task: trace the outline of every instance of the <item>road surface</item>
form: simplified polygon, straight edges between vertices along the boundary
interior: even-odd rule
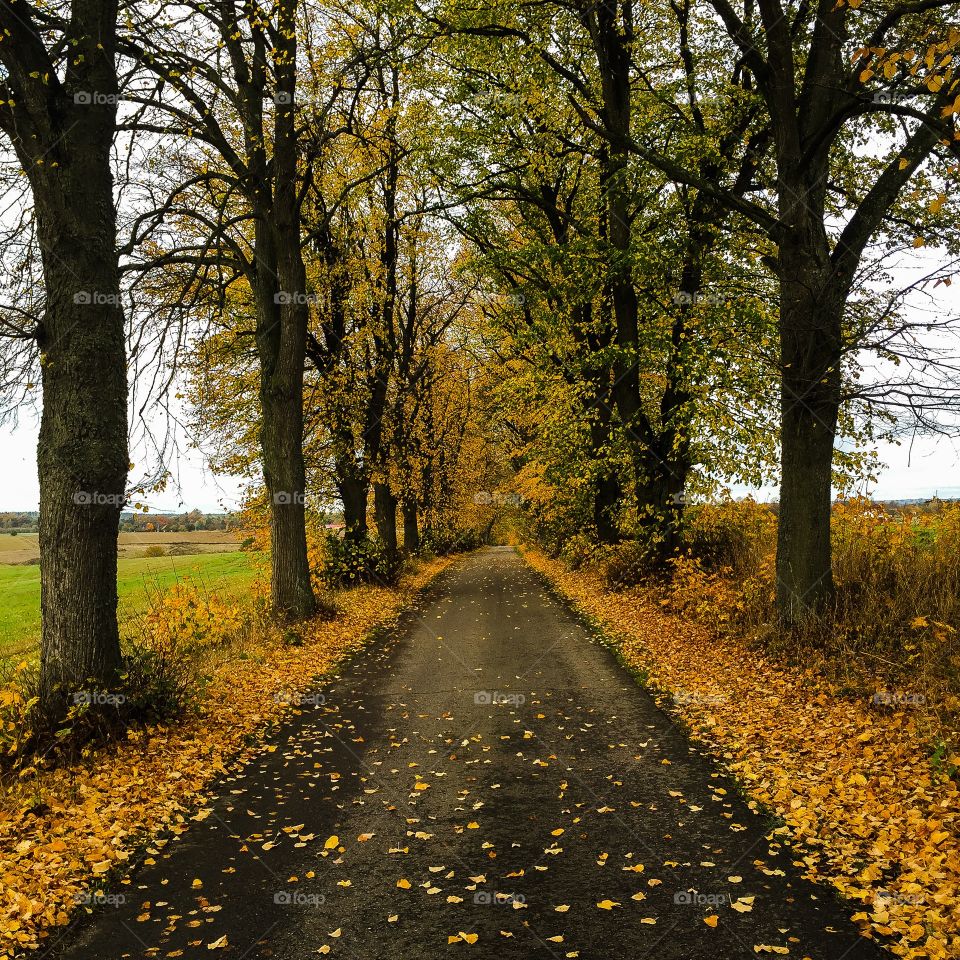
[[[211,815],[162,849],[93,914],[40,952],[52,960],[184,957],[188,960],[305,960],[319,956],[366,960],[436,957],[727,960],[781,955],[818,960],[858,960],[887,956],[859,935],[830,891],[804,881],[769,818],[750,811],[731,781],[694,747],[512,549],[492,547],[460,560],[443,578],[422,610],[315,691],[251,763],[219,784]]]

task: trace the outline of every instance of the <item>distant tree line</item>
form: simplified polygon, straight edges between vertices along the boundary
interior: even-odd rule
[[[148,532],[160,532],[225,531],[233,529],[237,524],[236,515],[228,513],[206,514],[197,509],[178,514],[147,514],[127,512],[121,514],[120,531],[137,533]],[[34,511],[0,513],[0,532],[36,533],[38,529],[39,513]]]
[[[38,512],[6,512],[0,514],[0,531],[9,532],[36,532],[38,528],[38,524],[39,516]]]
[[[173,533],[199,531],[224,531],[232,529],[237,524],[234,515],[226,513],[205,514],[197,509],[179,514],[157,514],[125,513],[121,515],[120,532],[162,532]]]

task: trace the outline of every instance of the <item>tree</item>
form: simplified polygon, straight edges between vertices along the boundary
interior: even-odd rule
[[[845,329],[848,302],[865,252],[880,230],[919,229],[915,211],[896,210],[909,182],[939,154],[957,154],[958,81],[949,66],[952,51],[960,42],[960,30],[948,23],[948,0],[879,4],[860,10],[860,5],[828,0],[784,9],[778,0],[747,2],[739,10],[728,0],[710,0],[764,102],[763,137],[771,140],[775,177],[766,185],[776,199],[776,207],[737,196],[641,147],[642,155],[752,219],[776,245],[771,262],[779,283],[781,486],[777,562],[777,598],[780,617],[787,625],[825,608],[833,598],[830,534],[832,466],[839,417],[844,398],[844,358],[860,345]],[[881,155],[872,157],[856,149],[857,138],[869,130],[876,136]],[[850,164],[864,175],[859,183],[849,176]]]
[[[121,659],[117,619],[117,537],[128,469],[125,328],[121,303],[111,157],[117,116],[117,5],[115,0],[84,0],[50,7],[19,0],[5,0],[0,7],[0,129],[6,135],[28,180],[34,204],[45,294],[43,316],[32,333],[41,355],[43,410],[39,439],[41,590],[41,695],[43,708],[53,716],[65,710],[68,693],[91,683],[108,687],[115,680]]]
[[[306,544],[303,438],[303,377],[310,299],[302,250],[303,125],[298,122],[298,45],[301,12],[296,0],[280,0],[275,5],[186,3],[187,17],[175,26],[150,12],[139,19],[127,48],[150,72],[145,88],[129,95],[142,109],[135,122],[137,129],[176,138],[183,147],[173,184],[163,202],[140,217],[131,246],[152,250],[143,268],[152,270],[187,265],[189,300],[195,305],[197,288],[214,280],[224,289],[241,278],[249,290],[259,367],[260,457],[271,510],[271,594],[274,611],[286,619],[304,619],[315,611]],[[172,246],[150,249],[166,240],[164,230],[172,218],[180,227]]]
[[[465,144],[473,166],[462,194],[474,220],[485,203],[498,202],[507,228],[498,232],[495,217],[467,229],[489,266],[499,271],[508,290],[517,285],[526,300],[525,309],[500,314],[538,328],[522,341],[527,353],[555,366],[582,407],[594,453],[587,474],[595,485],[593,523],[605,541],[618,538],[614,516],[623,491],[632,494],[632,516],[653,560],[667,560],[678,545],[688,484],[696,468],[713,472],[719,445],[708,440],[729,420],[721,405],[744,407],[745,395],[762,396],[766,370],[737,356],[737,338],[727,335],[737,323],[760,350],[767,331],[767,310],[745,297],[761,264],[755,255],[731,267],[736,241],[730,209],[642,159],[632,150],[636,138],[665,139],[707,179],[727,183],[737,196],[748,190],[764,149],[747,136],[757,111],[747,77],[698,43],[709,66],[708,95],[697,90],[701,69],[692,52],[690,3],[679,2],[635,16],[633,4],[555,3],[556,16],[544,20],[539,9],[523,3],[451,12],[436,20],[454,39],[462,76],[451,99],[470,118]],[[749,469],[768,452],[766,424],[743,418],[737,446],[751,451],[734,473]],[[719,398],[709,395],[722,380],[737,393]],[[615,450],[626,454],[627,475],[615,469]],[[462,37],[486,37],[486,47],[466,46]],[[672,28],[679,36],[679,44],[659,45]]]

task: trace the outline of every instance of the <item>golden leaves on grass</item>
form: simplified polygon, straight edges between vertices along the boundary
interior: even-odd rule
[[[895,955],[913,960],[945,960],[960,956],[960,790],[956,781],[937,773],[930,761],[929,746],[915,719],[907,713],[883,714],[839,694],[825,682],[771,662],[734,637],[717,638],[703,627],[670,616],[635,590],[611,592],[590,571],[569,572],[561,563],[529,549],[525,558],[613,636],[626,663],[647,673],[650,687],[673,694],[669,703],[699,739],[721,756],[754,800],[782,817],[797,846],[798,862],[810,878],[830,884],[845,896],[866,906],[854,918],[865,934],[885,940]],[[758,954],[786,954],[789,949],[772,943],[753,947]],[[742,897],[733,905],[736,912],[749,912],[752,898]]]
[[[313,677],[330,669],[341,657],[359,648],[369,630],[393,620],[411,596],[452,562],[443,558],[424,564],[397,589],[363,586],[345,593],[339,600],[341,611],[334,621],[315,621],[305,626],[302,645],[285,645],[279,637],[253,637],[244,648],[245,658],[233,657],[216,668],[198,715],[178,724],[131,731],[125,741],[95,754],[81,765],[31,773],[12,784],[0,800],[0,958],[39,946],[43,930],[66,924],[96,878],[122,871],[131,852],[143,839],[165,831],[180,835],[188,830],[194,808],[208,784],[231,764],[240,762],[258,748],[247,743],[294,703],[293,692],[308,689]],[[155,643],[173,642],[170,624],[180,623],[191,644],[207,647],[220,643],[219,625],[227,614],[214,603],[197,605],[184,591],[176,591],[167,601],[165,626],[156,625]],[[165,843],[156,840],[147,852],[157,856]],[[207,945],[211,951],[228,947],[226,940]],[[233,606],[229,617],[243,617]]]

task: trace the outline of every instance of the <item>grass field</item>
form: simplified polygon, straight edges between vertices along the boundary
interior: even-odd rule
[[[174,533],[120,533],[118,541],[120,558],[142,557],[149,548],[161,547],[165,553],[176,555],[215,553],[235,551],[238,545],[237,537],[231,532],[221,531],[195,531]],[[36,562],[39,558],[38,533],[22,533],[15,535],[4,533],[0,535],[0,565]]]
[[[246,592],[254,574],[255,554],[233,551],[216,553],[201,553],[190,556],[120,559],[118,572],[119,610],[121,622],[128,621],[147,610],[151,596],[170,587],[179,580],[189,579],[210,592],[222,596],[240,596]],[[40,623],[40,569],[36,564],[8,565],[0,564],[0,658],[30,655],[38,646]]]

